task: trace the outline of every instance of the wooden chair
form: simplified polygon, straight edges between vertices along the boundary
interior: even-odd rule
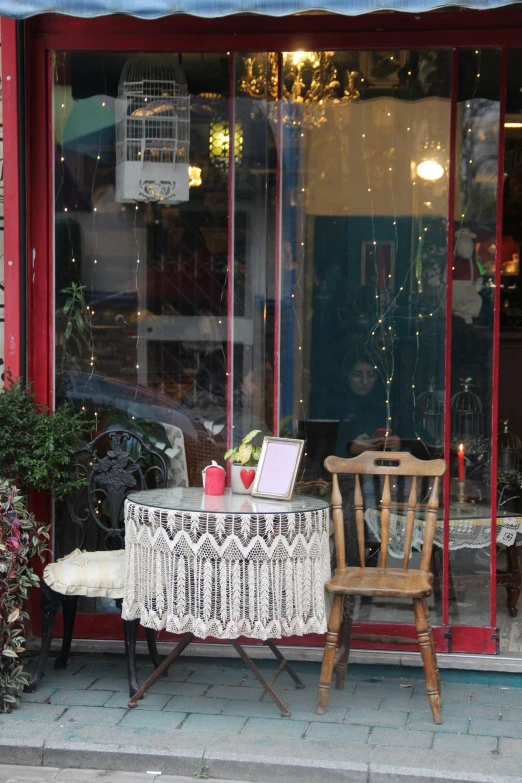
[[[334,595],[319,682],[317,713],[323,714],[327,703],[334,665],[336,668],[336,688],[343,690],[348,663],[355,596],[387,598],[412,598],[413,607],[429,702],[435,724],[441,724],[441,698],[440,681],[426,598],[432,594],[433,575],[429,572],[439,499],[440,479],[446,471],[446,463],[442,460],[421,461],[407,453],[366,452],[354,458],[327,457],[324,465],[332,475],[332,503],[336,558],[336,568],[333,577],[326,583],[326,590]],[[379,567],[365,567],[365,537],[364,506],[360,475],[384,476],[381,506],[381,546]],[[391,497],[390,476],[412,476],[411,489],[407,506],[403,568],[387,568]],[[350,474],[355,476],[355,511],[360,567],[346,567],[342,498],[339,487],[338,474]],[[430,477],[432,481],[427,509],[423,545],[419,570],[409,569],[409,564],[417,503],[419,481],[420,477]],[[339,649],[336,656],[338,636],[340,640]]]

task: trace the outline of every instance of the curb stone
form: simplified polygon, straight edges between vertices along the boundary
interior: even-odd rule
[[[273,755],[248,752],[234,752],[212,748],[206,750],[204,745],[176,748],[175,752],[164,749],[151,750],[142,746],[102,745],[94,743],[61,743],[50,740],[38,746],[0,740],[0,758],[2,762],[18,766],[30,764],[58,769],[93,769],[120,772],[146,773],[151,770],[161,771],[162,776],[146,778],[159,783],[169,775],[193,777],[202,767],[206,767],[209,778],[248,783],[521,783],[521,774],[502,774],[503,762],[515,772],[520,761],[512,757],[497,758],[499,769],[485,774],[477,769],[451,769],[452,763],[447,755],[435,754],[441,766],[437,769],[420,766],[400,766],[371,760],[373,748],[367,745],[358,746],[359,761],[298,758],[294,755],[284,755],[281,751]],[[485,768],[483,764],[475,763],[476,767]],[[354,749],[347,747],[347,756]]]

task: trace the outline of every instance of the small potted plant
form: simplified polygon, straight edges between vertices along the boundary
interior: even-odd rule
[[[252,445],[253,439],[262,431],[257,429],[251,431],[244,437],[239,446],[228,450],[224,455],[225,459],[229,459],[231,463],[231,488],[233,493],[242,494],[250,494],[257,469],[257,465],[261,454],[261,447]]]

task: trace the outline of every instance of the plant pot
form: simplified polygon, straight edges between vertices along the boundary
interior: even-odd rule
[[[252,489],[255,476],[257,470],[257,466],[246,466],[239,464],[231,464],[231,488],[233,493],[238,494],[251,494]]]

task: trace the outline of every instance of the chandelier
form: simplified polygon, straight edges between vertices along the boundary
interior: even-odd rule
[[[350,103],[360,98],[360,91],[357,86],[361,80],[359,72],[346,70],[341,78],[334,62],[334,52],[323,51],[319,52],[296,51],[283,53],[282,98],[285,103],[297,108],[304,107],[304,111],[284,111],[283,121],[287,124],[319,126],[326,122],[326,110],[328,106]],[[278,54],[273,52],[249,57],[244,60],[245,71],[240,83],[241,90],[250,97],[259,98],[263,97],[278,100]]]

